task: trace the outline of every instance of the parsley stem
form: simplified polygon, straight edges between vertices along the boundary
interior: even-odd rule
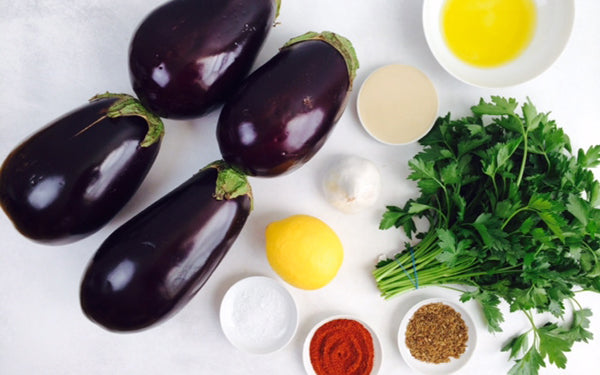
[[[499,194],[498,186],[497,185],[495,175],[493,176],[489,176],[492,182],[494,189],[495,195],[498,196]]]
[[[462,285],[473,285],[472,279],[482,276],[507,274],[521,272],[520,266],[516,265],[493,270],[479,270],[474,266],[473,261],[467,259],[451,267],[438,263],[424,268],[424,264],[419,262],[416,267],[419,275],[419,283],[421,286],[432,285],[455,284]],[[389,264],[389,268],[384,274],[376,278],[378,286],[384,297],[388,298],[407,291],[413,290],[415,286],[402,270],[397,260]],[[404,259],[403,267],[411,267],[411,261]]]
[[[524,206],[526,207],[522,207],[513,212],[503,223],[501,227],[502,230],[506,229],[505,228],[512,219],[517,215],[522,212],[529,210],[531,208],[528,206]]]
[[[574,298],[570,298],[571,301],[575,304],[576,304],[578,309],[581,310],[583,309],[580,303]]]
[[[514,114],[512,115],[522,124],[523,132],[523,154],[520,168],[518,177],[516,182],[516,186],[519,187],[521,183],[523,177],[527,162],[528,152],[528,131],[520,120],[518,116]]]
[[[537,341],[538,337],[538,329],[536,325],[534,320],[533,315],[529,310],[522,310],[522,311],[529,321],[531,325],[533,333],[534,333],[535,340],[533,346],[536,346]]]

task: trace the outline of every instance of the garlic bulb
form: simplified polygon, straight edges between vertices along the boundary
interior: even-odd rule
[[[345,213],[356,213],[374,204],[378,198],[381,187],[381,178],[378,168],[369,160],[356,156],[345,156],[333,162],[326,170],[322,182],[322,186],[324,194],[328,202],[341,211]]]

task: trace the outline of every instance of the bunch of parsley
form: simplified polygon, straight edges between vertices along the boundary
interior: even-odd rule
[[[600,210],[596,208],[600,202],[600,185],[590,169],[600,165],[600,145],[573,154],[568,136],[545,114],[539,113],[530,101],[520,107],[515,99],[492,97],[490,103],[482,100],[472,108],[472,116],[454,120],[449,115],[439,118],[431,132],[420,141],[424,149],[409,161],[410,179],[416,181],[421,194],[418,198],[408,200],[403,207],[388,206],[380,225],[381,229],[402,228],[409,238],[415,236],[419,243],[376,265],[373,275],[385,299],[419,286],[453,284],[471,286],[460,296],[463,301],[476,300],[481,304],[490,332],[500,332],[504,319],[499,306],[501,299],[509,304],[511,312],[523,311],[532,323],[531,330],[516,337],[503,348],[516,361],[509,374],[537,374],[546,360],[560,368],[566,368],[566,355],[574,342],[591,340],[593,335],[588,330],[591,311],[580,306],[574,298],[576,291],[600,291]],[[533,318],[536,313],[549,312],[563,323],[550,322],[537,327]],[[416,219],[425,218],[429,224],[428,231],[417,233]],[[572,320],[565,325],[566,302],[573,306]]]

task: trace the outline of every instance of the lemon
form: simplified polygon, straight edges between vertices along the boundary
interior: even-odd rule
[[[342,244],[336,233],[325,223],[319,219],[308,215],[294,215],[282,220],[270,223],[266,229],[266,254],[269,262],[274,271],[286,282],[300,289],[313,290],[323,287],[332,281],[342,264],[344,253]]]

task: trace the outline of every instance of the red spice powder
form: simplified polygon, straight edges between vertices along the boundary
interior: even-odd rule
[[[348,319],[337,319],[326,323],[317,329],[310,343],[310,359],[314,370],[317,375],[369,375],[373,369],[374,357],[374,348],[373,339],[369,331],[360,323],[354,320]]]

